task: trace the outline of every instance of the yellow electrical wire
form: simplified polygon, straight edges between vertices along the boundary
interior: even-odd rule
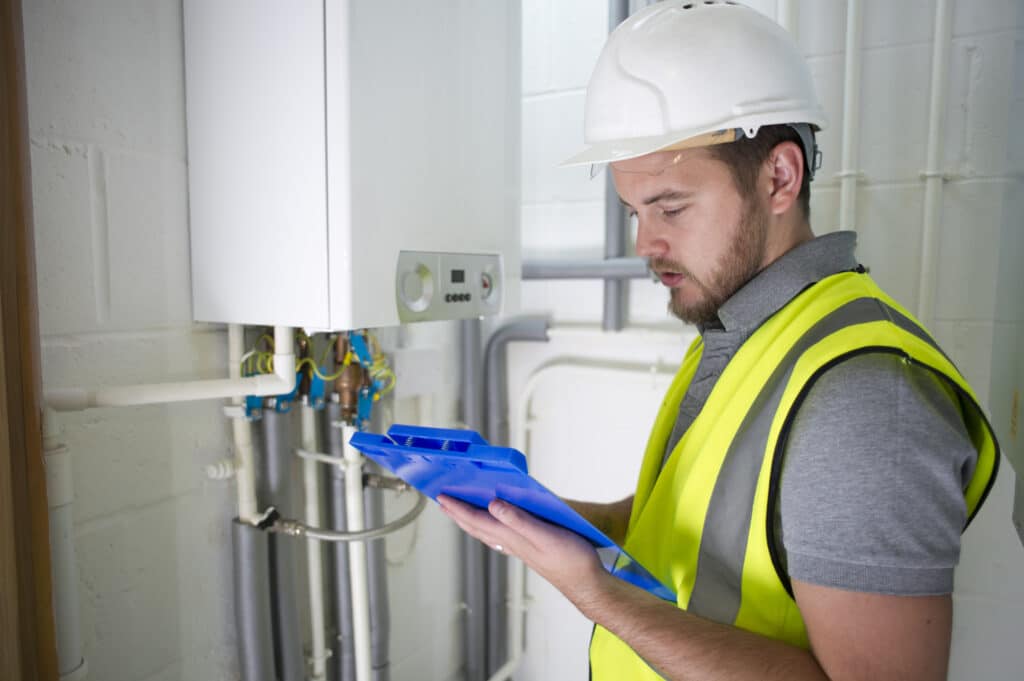
[[[307,357],[296,363],[296,371],[298,371],[304,366],[308,364],[315,375],[325,381],[333,381],[340,377],[344,370],[344,368],[340,369],[334,374],[326,375],[321,372],[320,369],[312,359]]]
[[[319,369],[315,367],[314,372],[317,376],[323,380],[328,382],[333,381],[337,379],[341,376],[344,371],[344,368],[339,369],[338,371],[332,374],[326,375],[322,374]]]
[[[378,339],[373,333],[366,331],[365,335],[371,347],[371,355],[372,363],[368,369],[371,377],[375,380],[386,381],[386,385],[380,389],[375,399],[379,399],[379,395],[383,395],[390,392],[394,389],[397,378],[392,369],[389,367],[386,356],[383,352]]]
[[[263,334],[257,341],[256,346],[243,355],[240,364],[240,370],[246,375],[274,373],[274,339],[268,334]],[[370,346],[371,352],[371,362],[367,369],[371,379],[385,383],[375,398],[393,391],[398,378],[388,364],[386,355],[382,351],[379,340],[367,330],[364,334]],[[343,371],[357,358],[350,345],[337,372],[330,374],[324,374],[317,363],[309,356],[296,361],[295,371],[300,371],[304,366],[309,365],[313,373],[323,381],[333,381],[340,377]],[[330,339],[322,355],[321,364],[325,364],[329,355],[339,336],[335,334]],[[310,343],[310,354],[315,355],[312,346],[314,340],[300,328],[299,335]],[[262,351],[257,348],[261,342],[265,342],[271,349]]]
[[[320,364],[322,365],[326,364],[331,350],[334,346],[337,340],[338,336],[337,334],[328,337],[328,342],[321,357]]]
[[[240,360],[239,365],[241,375],[250,375],[249,367],[252,366],[250,362],[252,358],[256,353],[255,348],[245,353]]]

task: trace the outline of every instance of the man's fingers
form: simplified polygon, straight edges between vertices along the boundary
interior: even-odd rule
[[[542,550],[546,547],[550,547],[552,543],[561,543],[564,531],[514,505],[496,498],[489,505],[488,510],[501,524],[515,531],[517,535],[521,536],[535,549]]]
[[[438,501],[443,511],[464,531],[492,548],[500,546],[503,552],[512,553],[517,553],[516,549],[522,542],[515,532],[498,521],[487,511],[448,497],[439,496]]]

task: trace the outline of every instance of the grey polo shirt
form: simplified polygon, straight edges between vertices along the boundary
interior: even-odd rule
[[[977,456],[960,415],[957,398],[943,382],[929,371],[888,354],[858,355],[827,370],[813,385],[795,417],[785,449],[775,524],[777,539],[791,578],[816,584],[859,591],[908,595],[951,593],[966,514],[963,492],[973,472]],[[705,347],[694,378],[684,398],[666,452],[666,457],[703,407],[720,374],[742,344],[764,322],[806,288],[827,276],[859,267],[854,256],[856,234],[837,231],[814,239],[787,252],[740,289],[718,311],[718,321],[700,328]]]

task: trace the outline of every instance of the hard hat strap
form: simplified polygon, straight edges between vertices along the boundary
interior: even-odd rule
[[[812,126],[806,123],[795,123],[793,124],[788,124],[799,136],[803,150],[805,162],[805,170],[808,174],[810,181],[813,181],[816,171],[821,168],[822,160],[822,153],[816,143],[814,132]]]

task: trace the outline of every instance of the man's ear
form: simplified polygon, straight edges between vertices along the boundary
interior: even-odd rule
[[[787,212],[798,199],[803,181],[803,176],[805,171],[803,154],[801,148],[796,142],[786,141],[775,146],[770,153],[767,162],[767,180],[770,184],[769,204],[772,214],[781,215]]]

